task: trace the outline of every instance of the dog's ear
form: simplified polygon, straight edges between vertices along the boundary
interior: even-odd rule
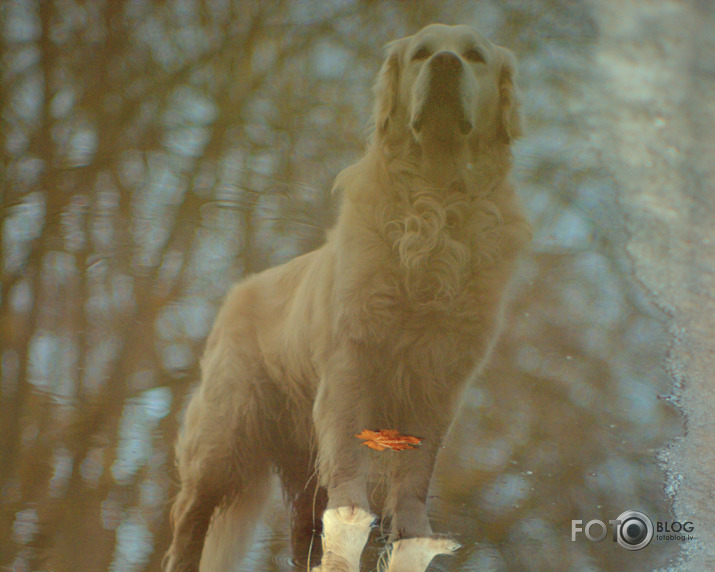
[[[388,44],[386,48],[386,59],[378,75],[374,88],[375,99],[374,114],[373,118],[375,130],[378,136],[383,136],[388,129],[397,107],[399,99],[400,64],[400,55],[404,40],[397,40]]]
[[[522,135],[523,126],[522,121],[518,89],[516,85],[517,66],[515,56],[508,50],[503,48],[499,48],[501,59],[501,66],[499,76],[499,97],[500,115],[499,136],[506,144]]]

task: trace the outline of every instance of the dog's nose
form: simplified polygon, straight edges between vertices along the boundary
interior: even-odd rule
[[[447,51],[443,51],[433,55],[430,65],[436,70],[447,72],[455,72],[460,70],[462,65],[461,61],[457,55],[452,52]]]

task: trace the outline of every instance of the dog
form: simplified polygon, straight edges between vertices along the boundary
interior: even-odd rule
[[[467,26],[430,25],[412,36],[392,42],[375,85],[374,125],[364,158],[340,173],[334,187],[343,197],[338,220],[321,248],[244,280],[232,289],[217,317],[202,360],[202,382],[190,400],[175,452],[182,485],[171,511],[173,539],[165,560],[168,572],[231,570],[244,552],[269,491],[270,473],[276,470],[292,510],[292,545],[295,556],[309,559],[314,571],[358,571],[364,546],[375,519],[370,502],[371,468],[377,458],[384,466],[383,523],[389,523],[389,547],[385,566],[392,572],[424,571],[434,555],[453,552],[459,544],[432,532],[425,503],[437,453],[457,411],[465,387],[483,367],[493,349],[503,319],[506,290],[518,258],[532,234],[509,179],[512,143],[522,132],[514,56]],[[390,430],[422,439],[413,450],[374,452],[355,437],[364,430]],[[313,537],[322,532],[322,549]]]

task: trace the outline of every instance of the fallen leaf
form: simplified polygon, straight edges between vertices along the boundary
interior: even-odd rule
[[[414,445],[419,445],[422,439],[413,436],[405,435],[401,435],[397,430],[383,429],[376,432],[365,429],[356,437],[365,441],[363,444],[377,451],[382,451],[386,449],[391,449],[397,451],[415,449]]]

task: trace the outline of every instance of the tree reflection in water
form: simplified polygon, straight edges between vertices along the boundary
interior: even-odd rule
[[[218,305],[232,281],[316,247],[332,220],[334,201],[329,192],[333,177],[360,154],[371,101],[370,86],[382,56],[379,46],[434,21],[470,23],[518,54],[528,134],[515,149],[518,187],[539,232],[514,290],[509,320],[492,364],[466,396],[464,408],[441,455],[431,494],[434,528],[455,534],[465,546],[455,558],[434,563],[443,570],[516,570],[617,569],[626,558],[641,570],[665,565],[678,549],[677,543],[655,542],[645,551],[627,554],[614,543],[570,542],[571,519],[608,520],[628,509],[644,510],[653,520],[670,518],[656,451],[682,432],[682,421],[668,402],[672,384],[662,368],[668,341],[664,317],[631,280],[623,221],[616,199],[619,187],[601,158],[610,141],[597,110],[604,100],[596,59],[606,31],[596,29],[598,6],[560,0],[396,3],[382,2],[136,2],[79,3],[14,1],[2,5],[2,242],[0,434],[3,461],[0,467],[0,565],[13,570],[157,570],[169,540],[167,504],[177,488],[171,452],[186,394],[198,377],[198,356]],[[286,516],[276,498],[243,570],[289,570]],[[377,539],[367,549],[374,563],[380,543]]]

